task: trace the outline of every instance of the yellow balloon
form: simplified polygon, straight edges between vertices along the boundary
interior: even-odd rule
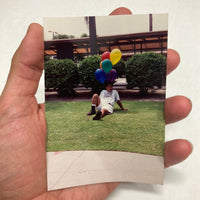
[[[113,49],[110,54],[110,59],[113,65],[117,64],[121,58],[121,51],[118,49]]]

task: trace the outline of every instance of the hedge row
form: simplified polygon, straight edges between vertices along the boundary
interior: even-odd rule
[[[45,84],[47,89],[52,88],[57,91],[59,95],[74,95],[74,89],[79,83],[83,84],[87,88],[91,88],[94,93],[99,93],[103,88],[102,84],[96,80],[95,75],[95,70],[99,68],[99,64],[101,60],[100,56],[95,55],[90,57],[83,59],[78,67],[76,63],[70,59],[60,60],[50,60],[45,63]],[[143,53],[134,55],[126,62],[121,59],[114,67],[117,72],[119,77],[126,74],[127,82],[127,88],[139,87],[141,92],[147,91],[147,89],[156,86],[160,87],[165,85],[166,69],[166,58],[162,55],[154,53]]]
[[[140,89],[140,93],[142,94],[147,92],[148,88],[152,88],[154,86],[158,86],[156,87],[160,88],[165,85],[166,79],[166,57],[162,55],[154,53],[143,53],[145,54],[141,54],[135,55],[128,60],[126,64],[126,74],[127,84],[128,82],[127,88],[130,89],[134,87],[139,87]]]
[[[64,96],[68,95],[72,96],[74,93],[74,89],[80,82],[80,77],[77,65],[73,61],[69,59],[64,59],[66,60],[50,60],[46,62],[45,63],[45,86],[47,89],[52,88],[56,91],[57,91],[59,95]]]

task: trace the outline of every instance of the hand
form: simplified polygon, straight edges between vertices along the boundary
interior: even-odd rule
[[[5,88],[0,98],[0,187],[0,199],[8,200],[25,200],[29,199],[40,200],[49,199],[54,200],[68,199],[72,200],[79,199],[104,199],[113,189],[117,187],[118,183],[105,183],[59,190],[55,191],[47,192],[46,171],[46,154],[45,150],[46,134],[46,126],[45,113],[43,105],[38,105],[35,96],[44,65],[43,58],[44,53],[43,34],[43,30],[41,26],[37,24],[31,24],[25,37],[15,54],[12,61],[11,68]],[[180,120],[187,116],[191,109],[191,102],[187,98],[180,96],[176,96],[166,100],[165,109],[165,118],[167,124]],[[166,143],[165,148],[165,166],[167,167],[182,161],[191,153],[192,149],[191,144],[185,140],[175,140]],[[174,70],[179,63],[179,55],[173,50],[168,50],[168,72]]]

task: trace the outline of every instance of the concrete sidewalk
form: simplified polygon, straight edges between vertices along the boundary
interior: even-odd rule
[[[113,86],[113,89],[116,89],[119,93],[121,100],[133,100],[152,101],[156,101],[163,102],[165,98],[165,88],[159,89],[157,88],[149,89],[148,94],[146,97],[143,97],[139,96],[139,88],[136,87],[132,89],[127,89],[127,85],[126,78],[118,78],[120,79],[116,79],[116,81]],[[80,84],[75,88],[74,89],[76,93],[73,97],[58,97],[57,92],[52,90],[52,91],[45,92],[46,97],[46,101],[74,101],[87,100],[91,100],[92,97],[91,88],[85,88],[84,85]]]
[[[127,78],[119,78],[117,79],[116,80],[116,81],[113,86],[114,89],[126,89],[127,84],[126,79]],[[85,88],[84,85],[80,84],[76,87],[75,86],[75,91],[78,90],[87,90],[92,88]]]

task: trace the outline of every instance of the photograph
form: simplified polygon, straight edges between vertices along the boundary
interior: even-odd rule
[[[40,200],[45,199],[60,199],[123,200],[199,200],[200,166],[199,152],[200,130],[199,124],[200,114],[199,110],[200,94],[199,87],[200,61],[197,56],[200,51],[199,39],[200,27],[200,1],[170,1],[148,0],[134,1],[90,0],[86,1],[78,0],[73,1],[65,0],[60,1],[38,0],[1,1],[0,39],[1,43],[0,78],[0,199]]]
[[[166,85],[166,62],[167,56],[168,18],[167,14],[143,14],[139,15],[105,16],[97,16],[62,18],[44,18],[45,62],[45,110],[47,122],[47,142],[46,151],[58,154],[65,151],[93,151],[134,153],[140,155],[147,155],[163,157],[163,152],[165,137],[165,131],[164,108]]]

